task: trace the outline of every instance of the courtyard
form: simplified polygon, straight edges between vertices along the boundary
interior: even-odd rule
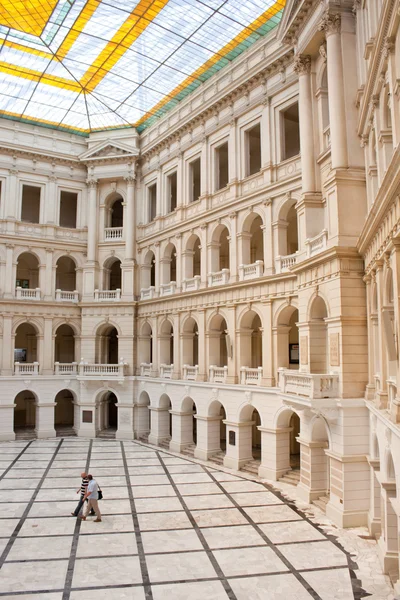
[[[95,599],[126,600],[164,599],[219,600],[226,598],[241,600],[297,599],[348,600],[369,595],[356,574],[357,566],[333,536],[327,534],[273,488],[226,470],[221,470],[131,441],[64,439],[5,442],[0,444],[0,598],[14,599],[67,600]],[[92,473],[102,487],[104,498],[100,503],[103,517],[101,524],[73,518],[70,513],[75,508],[82,469]]]

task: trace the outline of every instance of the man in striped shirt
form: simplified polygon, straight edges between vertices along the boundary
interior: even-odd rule
[[[78,489],[76,493],[78,494],[80,491],[80,499],[76,508],[74,512],[71,513],[72,516],[78,517],[82,509],[85,500],[85,496],[87,489],[89,481],[86,473],[84,472],[80,474],[82,479],[80,489]]]

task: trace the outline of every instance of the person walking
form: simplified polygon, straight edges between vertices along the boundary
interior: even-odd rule
[[[93,509],[96,515],[94,522],[101,522],[102,520],[100,511],[98,506],[99,490],[98,484],[91,474],[87,474],[88,484],[87,489],[83,498],[83,502],[88,498],[88,502],[83,514],[80,518],[85,521],[91,509]]]
[[[89,481],[86,472],[82,472],[81,475],[82,480],[81,483],[80,489],[78,489],[76,493],[78,494],[80,491],[80,498],[77,506],[75,510],[76,511],[71,512],[71,515],[77,517],[80,513],[82,509],[85,500],[84,499],[85,493],[86,493]]]

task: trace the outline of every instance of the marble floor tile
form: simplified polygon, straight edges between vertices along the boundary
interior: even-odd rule
[[[177,496],[172,486],[168,484],[168,485],[147,486],[143,486],[133,485],[131,487],[134,498],[141,498],[162,497],[166,497]]]
[[[308,541],[326,539],[325,536],[310,524],[303,520],[294,522],[282,523],[261,524],[260,528],[272,542],[277,544],[282,543]]]
[[[160,461],[156,458],[127,458],[126,462],[128,466],[129,467],[150,466],[158,466],[160,465]]]
[[[209,578],[216,577],[216,573],[206,553],[207,552],[186,552],[188,553],[148,555],[146,559],[149,573],[150,581],[159,582],[165,582],[197,579],[200,572],[203,578]]]
[[[177,487],[180,493],[184,496],[188,495],[192,495],[196,496],[200,494],[204,495],[209,494],[219,494],[223,493],[221,489],[214,483],[199,483],[197,484],[178,484]]]
[[[347,568],[345,569],[336,569],[319,571],[307,572],[301,574],[305,579],[323,600],[353,600],[354,597],[351,583],[350,574]]]
[[[172,584],[166,584],[153,586],[152,590],[153,594],[153,600],[165,600],[169,598],[175,600],[226,600],[228,597],[220,581],[205,581],[203,582],[191,582]],[[248,597],[246,600],[250,600]]]
[[[148,466],[128,466],[128,471],[131,476],[131,480],[135,478],[140,475],[165,475],[165,472],[162,466],[156,466],[150,465]]]
[[[274,505],[262,507],[249,507],[243,509],[248,516],[256,523],[265,523],[279,521],[302,520],[302,517],[295,511],[285,504],[281,505]]]
[[[11,501],[16,502],[28,502],[32,497],[34,490],[13,490],[11,495],[10,491],[0,491],[0,512],[1,512],[3,504]]]
[[[148,485],[152,486],[164,484],[168,484],[169,480],[167,476],[163,474],[158,475],[131,475],[130,477],[131,481],[131,485],[139,486],[144,486]]]
[[[232,525],[247,524],[247,520],[245,516],[243,516],[239,510],[235,508],[228,508],[226,509],[219,509],[199,510],[193,511],[192,515],[199,527],[208,527],[228,525]]]
[[[13,594],[9,595],[1,596],[1,600],[38,600],[38,594],[18,594],[17,596]],[[62,592],[56,592],[54,593],[40,593],[40,600],[62,600]]]
[[[45,538],[41,537],[29,539],[18,537],[16,539],[7,558],[7,561],[42,559],[44,560],[54,558],[62,558],[69,559],[73,537],[72,536],[49,537]]]
[[[12,534],[19,521],[18,519],[13,519],[9,518],[11,519],[6,519],[0,520],[0,537],[10,537]]]
[[[145,595],[144,588],[137,586],[138,587],[124,588],[114,588],[78,591],[71,591],[70,600],[145,600]]]
[[[139,558],[135,556],[128,557],[87,558],[76,559],[72,583],[73,587],[87,587],[107,585],[114,585],[142,583],[142,579]]]
[[[157,512],[174,511],[178,511],[183,510],[181,503],[177,497],[172,497],[168,498],[157,498],[135,499],[135,507],[137,513],[153,513]]]
[[[212,471],[208,468],[207,471],[210,471],[215,479],[220,482],[240,481],[244,480],[238,476],[234,475],[230,473],[226,473],[221,471]]]
[[[42,460],[38,461],[26,460],[19,459],[16,463],[14,463],[13,469],[19,470],[17,471],[22,474],[24,470],[31,475],[32,469],[46,469],[49,463],[49,460]]]
[[[241,507],[252,506],[261,506],[279,504],[283,504],[283,501],[281,500],[272,493],[267,491],[263,491],[259,492],[246,492],[231,494],[232,500],[238,503]]]
[[[24,511],[28,505],[28,503],[19,503],[12,500],[8,503],[0,504],[0,521],[5,518],[13,517],[18,518],[22,517]]]
[[[184,511],[179,512],[144,514],[139,514],[138,517],[140,528],[143,531],[178,529],[184,529],[192,527],[189,519]]]
[[[94,470],[98,468],[122,467],[123,467],[124,463],[122,457],[118,458],[104,459],[91,459],[90,461],[90,465],[89,470]]]
[[[282,553],[291,563],[297,570],[304,569],[324,567],[347,566],[347,557],[341,550],[329,541],[322,541],[320,542],[309,542],[282,546],[278,548]]]
[[[218,549],[238,547],[257,546],[266,545],[263,539],[251,525],[237,525],[239,526],[225,527],[202,528],[201,531],[211,549]]]
[[[74,490],[78,489],[78,482],[76,475],[68,478],[46,478],[42,485],[42,489],[47,489],[51,488],[52,489],[56,488],[61,489],[74,489]]]
[[[298,581],[294,575],[289,573],[283,574],[258,577],[247,577],[229,580],[229,583],[236,596],[237,600],[311,600],[311,597],[302,584]],[[350,598],[341,597],[341,600],[350,600]],[[321,597],[325,600],[324,596]]]
[[[190,464],[185,465],[181,464],[183,465],[164,465],[166,466],[168,471],[171,475],[174,474],[182,474],[201,473],[205,473],[200,465]]]
[[[242,492],[261,492],[267,489],[261,484],[252,481],[244,480],[236,481],[221,482],[222,487],[229,493]]]
[[[163,457],[163,462],[167,465],[185,465],[189,464],[188,461],[184,459],[178,457],[174,457],[169,455],[167,455]],[[192,463],[191,463],[190,464],[194,464]]]
[[[185,496],[184,500],[187,506],[190,510],[203,509],[226,508],[232,508],[235,506],[228,497],[223,494],[213,494],[211,495]]]
[[[63,588],[69,561],[65,560],[66,561],[24,562],[22,569],[20,563],[4,563],[0,573],[0,591],[10,593],[10,592],[46,590]]]
[[[186,474],[172,474],[171,476],[175,484],[185,484],[206,483],[204,484],[212,483],[211,477],[207,474],[203,472],[204,473]]]
[[[270,572],[283,572],[288,570],[284,563],[280,559],[270,547],[254,547],[252,548],[228,549],[212,551],[226,577],[241,575],[262,574],[266,574]]]
[[[153,459],[157,458],[155,452],[139,452],[135,453],[131,452],[127,452],[126,454],[126,458],[133,459],[131,458],[149,459]]]
[[[8,479],[4,478],[4,479],[0,481],[0,490],[7,490],[30,489],[35,489],[38,485],[40,481],[40,478],[32,479],[28,478],[20,479]]]
[[[40,468],[42,469],[35,468],[23,470],[13,468],[8,471],[3,480],[4,481],[11,479],[17,479],[23,481],[26,479],[36,478],[40,479],[43,475],[45,471],[45,468]]]
[[[137,547],[135,534],[132,532],[128,533],[109,533],[93,535],[80,535],[78,544],[77,553],[77,558],[103,556],[109,555],[111,556],[123,554],[137,554]]]
[[[134,531],[132,515],[110,515],[103,518],[102,522],[94,522],[94,517],[88,517],[86,521],[82,521],[81,528],[81,534],[105,533],[114,532],[130,532]],[[75,522],[75,520],[71,516],[71,521]]]
[[[61,535],[72,535],[75,527],[75,519],[71,517],[68,519],[60,517],[46,518],[35,517],[33,518],[27,518],[23,524],[18,535],[19,537],[36,536]]]
[[[202,550],[203,548],[198,536],[194,529],[187,529],[183,530],[163,531],[151,531],[142,533],[142,540],[144,548],[146,554],[164,552],[172,552],[187,551]]]

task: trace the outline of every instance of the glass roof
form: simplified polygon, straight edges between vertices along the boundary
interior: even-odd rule
[[[43,125],[85,135],[93,131],[132,126],[141,131],[173,107],[206,80],[279,23],[286,0],[15,0],[0,0],[0,116]]]

